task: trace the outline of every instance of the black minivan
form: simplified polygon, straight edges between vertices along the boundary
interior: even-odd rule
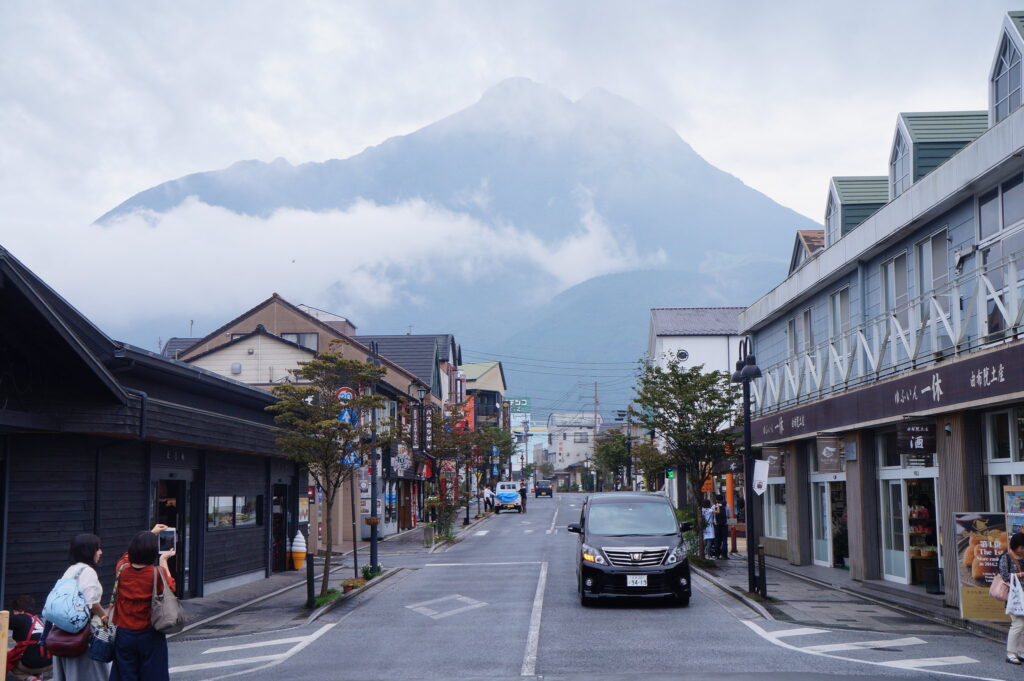
[[[536,499],[542,496],[553,497],[553,488],[551,480],[537,480],[534,490]]]
[[[589,496],[584,503],[579,523],[568,524],[568,532],[578,533],[577,586],[581,605],[589,605],[592,599],[621,597],[670,598],[678,605],[688,605],[691,594],[690,568],[681,532],[690,529],[689,523],[678,523],[672,503],[664,495],[649,493],[608,493]]]

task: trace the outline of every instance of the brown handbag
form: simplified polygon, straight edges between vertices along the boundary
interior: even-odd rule
[[[68,633],[55,626],[52,627],[46,638],[45,647],[51,654],[63,657],[77,657],[85,653],[89,645],[92,631],[91,627],[88,623],[79,633]]]
[[[153,589],[151,601],[151,625],[157,631],[167,634],[180,632],[185,627],[185,618],[183,609],[175,594],[169,587],[161,567],[156,565],[153,580]],[[158,593],[157,580],[158,575],[163,588],[162,592]]]

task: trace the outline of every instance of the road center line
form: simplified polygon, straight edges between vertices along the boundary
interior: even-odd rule
[[[534,565],[541,564],[541,561],[522,561],[518,562],[490,562],[468,563],[428,563],[423,567],[441,567],[464,566],[485,566],[508,565]]]
[[[551,534],[554,532],[556,524],[559,509],[560,508],[556,507],[550,526],[546,533]]]
[[[532,609],[526,649],[521,670],[521,676],[534,676],[535,672],[544,595],[547,574],[548,562],[542,562]]]

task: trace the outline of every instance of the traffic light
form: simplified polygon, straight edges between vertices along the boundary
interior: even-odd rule
[[[674,468],[667,468],[665,471],[665,475],[666,479],[675,479],[676,475],[676,472]]]

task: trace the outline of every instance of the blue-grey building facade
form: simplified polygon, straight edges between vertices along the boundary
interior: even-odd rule
[[[794,264],[786,279],[740,314],[740,330],[750,337],[763,377],[754,382],[754,440],[772,464],[763,515],[767,551],[795,563],[848,567],[856,580],[939,587],[940,571],[946,575],[945,603],[957,606],[953,512],[1003,510],[1003,486],[1024,483],[1024,349],[1021,345],[1024,288],[1024,111],[1021,107],[1024,12],[1006,15],[990,73],[988,109],[973,111],[900,113],[887,156],[888,178],[838,176],[829,182],[823,248]]]

